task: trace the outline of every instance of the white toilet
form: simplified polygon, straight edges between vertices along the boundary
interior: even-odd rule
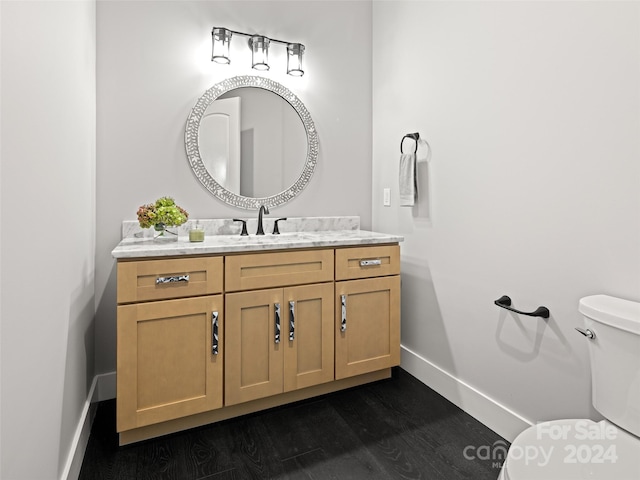
[[[575,479],[604,480],[640,480],[640,303],[620,299],[604,295],[596,295],[582,298],[579,303],[579,310],[583,315],[585,329],[578,329],[589,343],[592,384],[592,400],[594,407],[607,419],[597,422],[587,419],[556,420],[535,425],[522,432],[511,445],[498,480],[571,480]]]

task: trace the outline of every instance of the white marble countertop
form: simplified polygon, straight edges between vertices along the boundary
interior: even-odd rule
[[[248,236],[239,236],[240,226],[231,224],[226,220],[201,220],[197,221],[206,231],[204,242],[190,242],[187,228],[178,229],[178,237],[170,240],[154,239],[152,230],[141,232],[136,227],[137,222],[123,222],[123,239],[112,252],[112,256],[117,259],[127,259],[172,256],[216,254],[306,248],[376,245],[402,242],[404,238],[398,235],[359,230],[359,217],[319,217],[308,219],[293,219],[282,225],[281,234],[275,235],[268,233],[262,236],[257,236],[252,233]],[[302,231],[287,231],[285,230],[299,228]]]
[[[217,254],[303,248],[330,247],[366,245],[397,243],[403,241],[402,236],[359,230],[342,230],[338,231],[283,233],[279,235],[267,234],[263,236],[218,235],[206,237],[203,242],[190,242],[188,236],[179,236],[177,241],[162,241],[146,238],[125,238],[112,252],[112,256],[119,259],[128,258],[154,257],[188,255]]]

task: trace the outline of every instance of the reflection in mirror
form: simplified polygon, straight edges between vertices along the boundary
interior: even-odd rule
[[[200,123],[199,138],[199,144],[203,162],[205,167],[212,177],[216,179],[221,186],[234,193],[240,193],[240,97],[218,99],[208,107]]]
[[[311,117],[301,101],[291,92],[280,84],[267,78],[246,76],[227,79],[208,90],[197,102],[188,118],[185,134],[185,144],[189,161],[196,176],[211,193],[227,203],[244,208],[257,208],[261,205],[276,206],[287,202],[299,193],[308,183],[315,167],[318,150],[317,134]]]
[[[201,121],[199,135],[200,149],[204,165],[221,186],[234,193],[248,197],[265,197],[282,192],[295,182],[303,170],[307,147],[305,129],[299,116],[292,106],[281,97],[267,90],[247,87],[233,90],[219,97],[208,107]]]

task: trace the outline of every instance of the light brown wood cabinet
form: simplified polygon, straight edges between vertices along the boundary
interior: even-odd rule
[[[225,405],[232,405],[334,380],[333,295],[333,283],[324,283],[265,290],[242,292],[227,294],[226,314],[229,319],[226,330]]]
[[[209,296],[118,306],[117,346],[117,430],[121,431],[182,417],[222,407],[223,397],[224,320],[222,295]],[[212,338],[217,327],[218,341]],[[218,343],[218,353],[213,352],[213,346]]]
[[[117,385],[117,427],[122,444],[140,440],[248,413],[388,377],[392,367],[400,363],[400,288],[399,245],[308,249],[260,253],[196,256],[162,259],[119,260],[118,265]]]
[[[399,246],[373,246],[337,249],[335,253],[336,262],[335,305],[336,324],[335,337],[335,378],[340,379],[358,375],[386,368],[400,364],[400,269]]]
[[[400,363],[400,321],[399,317],[400,301],[400,276],[390,276],[340,282],[336,282],[336,317],[340,320],[336,322],[335,343],[335,379],[341,379],[397,365]]]

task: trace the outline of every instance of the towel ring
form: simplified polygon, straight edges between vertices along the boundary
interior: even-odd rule
[[[413,139],[415,142],[415,149],[413,153],[417,153],[418,143],[419,138],[420,140],[420,136],[418,132],[407,134],[402,138],[400,145],[400,150],[402,154],[403,152],[403,143],[404,139],[409,138]]]

